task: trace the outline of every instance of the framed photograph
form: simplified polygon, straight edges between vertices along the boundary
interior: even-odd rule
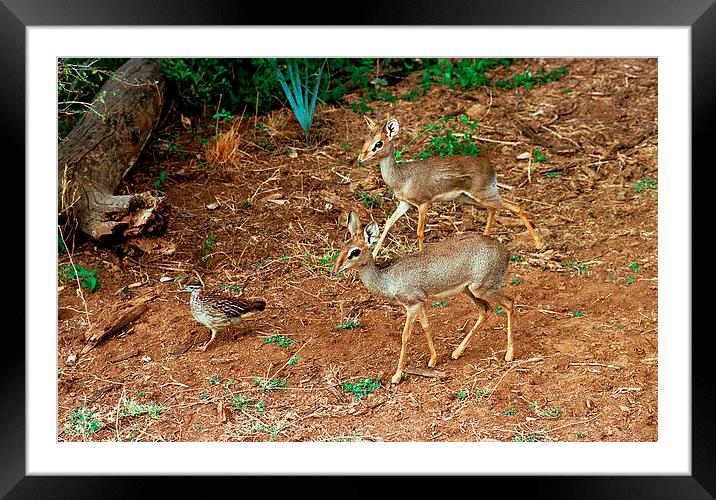
[[[122,496],[146,476],[191,476],[291,476],[292,487],[315,476],[477,476],[509,491],[569,498],[714,498],[713,393],[704,335],[692,334],[692,179],[696,157],[706,162],[706,120],[711,118],[716,8],[709,0],[674,7],[612,2],[565,8],[558,2],[515,2],[503,6],[386,5],[377,24],[365,12],[347,24],[270,13],[253,6],[186,2],[92,8],[90,2],[4,2],[0,15],[5,75],[6,135],[10,149],[23,152],[26,191],[25,336],[4,365],[2,447],[1,493],[9,498]]]

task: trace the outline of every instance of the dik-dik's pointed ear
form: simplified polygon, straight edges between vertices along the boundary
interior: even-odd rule
[[[366,115],[363,115],[363,117],[367,125],[371,130],[375,128],[375,122]]]
[[[352,210],[347,217],[347,227],[352,237],[359,233],[361,229],[361,225],[357,215]]]
[[[364,237],[366,244],[370,247],[376,240],[379,234],[379,229],[377,223],[373,221],[367,225],[364,230]]]
[[[383,128],[386,135],[388,139],[392,141],[397,134],[400,128],[398,120],[395,118],[389,118],[385,123]]]

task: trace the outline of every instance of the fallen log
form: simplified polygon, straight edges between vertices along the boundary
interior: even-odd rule
[[[148,308],[148,303],[159,296],[155,295],[148,295],[133,300],[124,305],[117,311],[113,314],[113,318],[105,325],[87,332],[85,336],[86,343],[80,354],[85,354],[102,342],[111,336],[119,332],[123,328],[140,317]]]
[[[134,165],[158,122],[164,101],[165,82],[158,63],[148,59],[130,59],[116,71],[114,76],[106,81],[92,104],[93,111],[87,111],[58,147],[58,203],[60,223],[66,227],[80,230],[99,241],[114,240],[141,234],[161,234],[166,228],[169,205],[160,191],[149,191],[135,194],[115,195],[115,191],[121,181]]]

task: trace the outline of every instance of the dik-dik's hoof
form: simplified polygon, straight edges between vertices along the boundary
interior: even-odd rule
[[[545,250],[548,246],[546,241],[550,239],[552,235],[550,230],[546,228],[541,228],[537,233],[534,238],[534,244],[537,250]]]
[[[392,377],[391,381],[391,385],[394,386],[398,384],[402,379],[402,373],[398,372],[396,372],[396,374]]]
[[[451,357],[453,360],[457,360],[462,354],[462,350],[456,349],[455,349],[451,355]]]

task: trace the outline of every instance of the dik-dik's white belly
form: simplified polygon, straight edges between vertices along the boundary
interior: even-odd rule
[[[469,283],[469,280],[457,286],[437,293],[431,294],[432,297],[439,298],[443,298],[452,296],[458,293],[462,292]]]
[[[470,195],[464,191],[452,191],[448,192],[439,194],[432,199],[432,201],[437,202],[445,202],[452,201],[457,199],[463,195]]]

